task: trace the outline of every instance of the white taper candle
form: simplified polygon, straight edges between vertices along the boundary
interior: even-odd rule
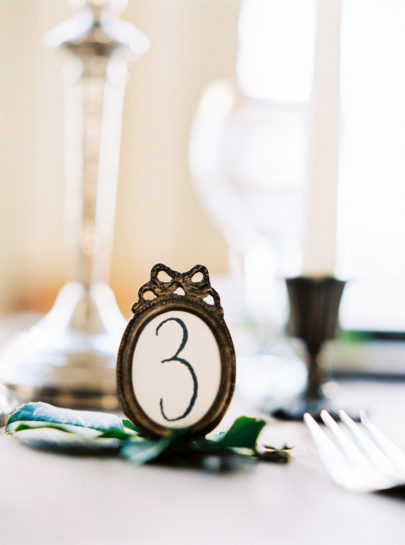
[[[312,107],[309,153],[306,210],[306,217],[304,229],[304,246],[302,274],[308,276],[320,276],[333,275],[335,271],[336,257],[337,195],[340,97],[339,87],[340,63],[341,0],[317,0],[317,26],[312,97],[311,96]]]

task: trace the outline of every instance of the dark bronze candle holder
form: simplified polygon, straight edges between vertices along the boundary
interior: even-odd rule
[[[290,305],[290,315],[287,328],[290,336],[301,339],[304,343],[307,355],[308,376],[307,386],[301,396],[276,409],[272,414],[278,418],[288,420],[301,420],[305,412],[310,412],[318,421],[321,409],[326,409],[339,419],[338,414],[331,401],[324,392],[325,373],[320,364],[319,359],[321,349],[326,341],[335,337],[338,317],[338,311],[345,282],[333,277],[324,277],[316,278],[300,276],[286,280]]]

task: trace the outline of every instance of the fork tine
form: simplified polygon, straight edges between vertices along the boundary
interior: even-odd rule
[[[324,466],[327,471],[335,482],[339,485],[349,490],[363,493],[384,490],[401,485],[405,484],[405,473],[396,475],[389,474],[374,465],[360,452],[363,461],[356,464],[353,463],[353,457],[348,458],[342,453],[341,449],[336,446],[334,441],[338,442],[337,436],[342,434],[346,437],[346,441],[343,441],[347,448],[347,442],[352,448],[349,448],[349,453],[352,454],[352,449],[358,450],[358,448],[339,427],[325,410],[322,419],[330,426],[333,440],[325,433],[309,413],[304,414],[304,420],[309,430]],[[340,433],[336,434],[335,425]],[[403,456],[405,454],[396,447]]]
[[[309,430],[313,440],[317,448],[322,461],[326,468],[333,477],[338,481],[337,473],[343,473],[348,463],[340,451],[329,438],[314,419],[309,413],[304,413],[304,420]]]
[[[356,445],[340,427],[326,410],[322,410],[320,414],[321,417],[326,426],[328,427],[341,449],[351,463],[358,465],[369,463],[366,457]]]
[[[387,457],[401,472],[405,474],[405,452],[394,443],[370,421],[366,413],[363,410],[360,415],[361,417],[361,421],[368,431],[370,435]]]
[[[345,411],[341,410],[338,412],[341,420],[349,430],[362,451],[369,459],[373,463],[382,470],[389,472],[392,472],[392,465],[387,457],[371,438],[362,430],[360,426],[355,423]]]

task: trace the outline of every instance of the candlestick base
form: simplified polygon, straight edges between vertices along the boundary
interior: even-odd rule
[[[10,341],[0,356],[0,381],[14,391],[23,402],[39,400],[62,406],[77,408],[113,410],[119,407],[116,391],[115,370],[117,351],[126,323],[118,308],[112,291],[106,284],[95,284],[89,288],[77,283],[69,283],[62,288],[51,311],[28,331],[19,334]]]
[[[320,398],[316,399],[303,396],[295,398],[289,401],[286,401],[284,405],[279,405],[269,411],[272,416],[280,420],[289,421],[301,421],[305,413],[310,413],[316,421],[323,423],[320,414],[322,410],[327,410],[336,421],[340,421],[339,410],[344,409],[346,413],[350,415],[353,420],[360,421],[360,411],[355,409],[340,406],[335,399],[329,397],[325,394]]]
[[[8,389],[4,385],[0,384],[0,426],[4,426],[8,418],[8,417],[13,410],[16,409],[19,403],[17,399],[13,393]]]
[[[332,401],[324,392],[325,372],[319,364],[319,353],[325,341],[334,338],[337,324],[339,306],[345,283],[344,281],[331,277],[310,278],[302,276],[286,280],[290,304],[290,314],[288,326],[288,331],[291,336],[300,338],[304,343],[307,351],[308,379],[307,385],[303,394],[280,407],[274,408],[271,412],[275,417],[286,420],[301,420],[305,412],[309,412],[319,421],[320,410],[325,409],[338,418],[337,410]]]

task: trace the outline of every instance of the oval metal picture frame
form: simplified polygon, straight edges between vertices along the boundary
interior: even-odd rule
[[[125,414],[146,436],[155,437],[164,436],[174,428],[163,426],[151,419],[143,410],[135,395],[132,370],[135,350],[139,338],[147,324],[156,317],[169,311],[183,311],[195,315],[207,325],[213,334],[220,353],[221,371],[219,388],[213,403],[201,419],[188,428],[188,436],[203,436],[216,427],[227,410],[233,395],[236,376],[236,360],[233,342],[223,317],[223,311],[218,293],[211,287],[207,267],[198,264],[186,273],[180,273],[162,264],[157,264],[152,268],[150,281],[139,288],[137,303],[132,306],[133,316],[129,322],[122,338],[117,358],[117,389],[120,402]],[[158,279],[163,273],[168,280]]]

